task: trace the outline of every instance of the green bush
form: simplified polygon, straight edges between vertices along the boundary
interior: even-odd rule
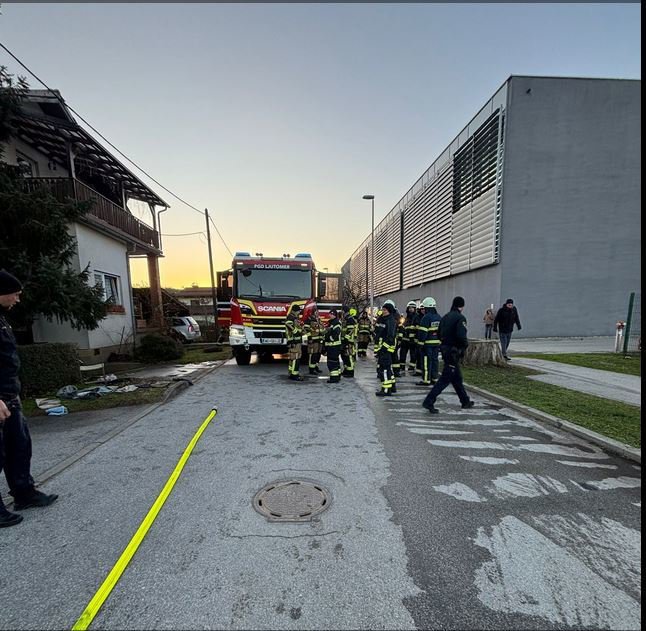
[[[75,345],[67,343],[41,343],[17,347],[21,363],[20,378],[22,386],[22,392],[23,396],[41,395],[53,392],[66,385],[79,383],[80,377],[79,362]]]
[[[170,337],[157,334],[150,334],[142,337],[139,346],[136,350],[135,357],[138,361],[146,363],[153,363],[171,360],[180,359],[184,353],[184,349],[181,344]]]

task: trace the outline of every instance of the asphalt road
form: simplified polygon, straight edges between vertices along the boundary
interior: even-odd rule
[[[430,417],[419,405],[424,393],[409,376],[400,381],[398,395],[386,400],[376,399],[374,364],[368,359],[359,365],[357,378],[333,386],[313,377],[300,384],[287,381],[285,363],[239,366],[229,362],[150,415],[135,423],[48,482],[44,489],[61,494],[59,502],[44,510],[27,510],[22,525],[1,531],[0,628],[60,629],[71,628],[135,532],[197,428],[215,404],[220,412],[205,432],[154,525],[90,628],[105,629],[463,629],[640,628],[640,468],[509,411],[480,401],[475,409],[463,412],[452,393],[440,398],[441,416]],[[311,523],[270,523],[251,506],[255,492],[273,481],[310,480],[330,492],[330,507]]]

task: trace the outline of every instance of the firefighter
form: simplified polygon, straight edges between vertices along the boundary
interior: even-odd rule
[[[354,371],[356,355],[356,338],[357,332],[356,309],[350,307],[343,317],[342,330],[342,349],[341,353],[343,362],[343,370],[342,375],[345,377],[354,378]]]
[[[301,307],[297,304],[293,304],[287,317],[285,325],[288,350],[288,376],[290,380],[297,381],[304,381],[300,374],[300,360],[302,352],[302,342],[303,328],[300,316]]]
[[[322,372],[319,366],[321,355],[324,330],[318,310],[315,306],[311,313],[305,322],[303,329],[307,336],[308,366],[310,375],[316,375]]]
[[[358,356],[361,358],[366,358],[368,346],[371,340],[372,332],[372,323],[371,318],[368,312],[368,307],[364,307],[358,319]]]
[[[452,384],[458,396],[463,409],[473,408],[475,404],[469,397],[464,387],[460,366],[460,362],[468,346],[467,331],[467,322],[462,312],[466,301],[460,296],[456,296],[453,300],[451,311],[441,319],[438,336],[441,341],[441,350],[444,362],[443,372],[438,381],[427,395],[422,404],[431,414],[438,414],[439,410],[434,405],[438,396],[448,385]]]
[[[436,300],[432,297],[427,297],[421,302],[424,309],[424,315],[418,328],[418,340],[420,343],[420,351],[422,354],[422,379],[415,385],[424,386],[428,386],[437,382],[439,366],[439,356],[440,340],[438,336],[438,331],[441,318],[436,309]]]
[[[324,343],[324,349],[327,356],[327,364],[330,376],[327,383],[339,383],[341,372],[340,367],[341,337],[342,329],[337,310],[334,309],[329,311],[330,319],[325,330]]]
[[[407,367],[409,372],[414,372],[417,353],[417,345],[415,324],[416,310],[417,305],[415,301],[409,301],[406,308],[406,317],[403,325],[404,329],[404,336],[400,346],[400,367],[404,372]],[[409,359],[408,364],[406,363],[407,355],[409,355]]]
[[[392,390],[395,382],[392,367],[392,360],[396,345],[396,323],[394,315],[396,310],[391,301],[386,301],[382,308],[382,314],[378,319],[375,325],[375,353],[377,357],[378,366],[377,370],[381,383],[381,389],[376,392],[376,396],[384,397],[392,395]]]
[[[400,315],[393,300],[389,299],[384,302],[384,305],[389,304],[392,308],[392,313],[395,323],[396,332],[395,335],[395,347],[393,351],[392,362],[392,368],[393,376],[391,389],[391,393],[396,393],[396,379],[401,376],[399,357],[399,348],[400,336],[403,337],[403,329],[400,329]]]
[[[421,321],[425,313],[424,308],[421,303],[417,306],[417,311],[414,320],[414,324],[416,344],[417,349],[416,354],[415,368],[414,375],[422,375],[423,344],[418,338],[418,332]]]

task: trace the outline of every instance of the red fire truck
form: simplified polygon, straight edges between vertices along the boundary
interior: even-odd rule
[[[307,253],[300,253],[291,258],[288,254],[282,257],[265,257],[259,254],[253,255],[247,252],[235,252],[230,273],[231,291],[229,341],[238,365],[249,365],[253,351],[263,360],[274,354],[286,352],[285,319],[293,304],[298,304],[308,312],[316,303],[318,276],[312,257]],[[331,305],[319,304],[321,315],[324,320]]]

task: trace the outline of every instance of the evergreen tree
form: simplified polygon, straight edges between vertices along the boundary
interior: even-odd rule
[[[0,67],[0,268],[5,268],[21,280],[24,286],[21,302],[10,313],[14,324],[29,329],[35,316],[41,314],[51,321],[55,318],[60,322],[69,322],[73,328],[94,330],[107,313],[102,287],[89,285],[89,266],[80,272],[73,269],[76,258],[76,239],[68,231],[69,225],[81,219],[91,209],[91,202],[58,201],[45,190],[27,191],[18,169],[4,162],[1,143],[6,142],[12,135],[11,119],[18,113],[27,88],[27,82],[22,78],[15,80],[4,67]]]

